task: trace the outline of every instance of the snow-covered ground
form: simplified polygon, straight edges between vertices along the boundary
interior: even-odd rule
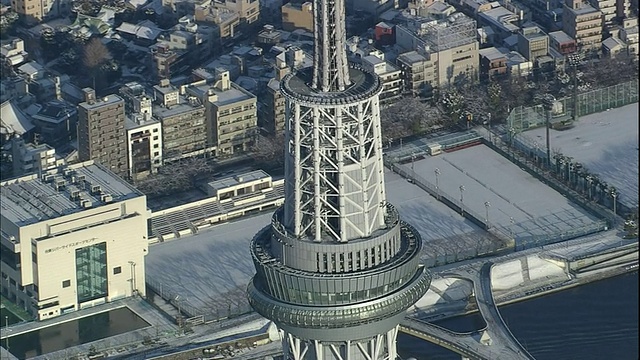
[[[556,262],[553,262],[543,259],[536,255],[532,255],[527,257],[527,261],[529,274],[529,278],[533,281],[545,278],[558,277],[565,276],[565,269]]]
[[[271,212],[252,217],[214,226],[194,235],[152,245],[146,258],[146,276],[152,282],[162,284],[163,290],[180,295],[183,304],[188,304],[203,311],[213,313],[218,309],[222,315],[226,315],[230,303],[234,309],[238,306],[246,306],[245,292],[246,286],[255,271],[249,252],[250,240],[259,230],[270,223]],[[439,254],[450,253],[476,246],[480,243],[488,241],[485,233],[476,226],[422,190],[391,171],[387,171],[385,175],[388,200],[397,207],[402,218],[417,228],[423,238],[425,256],[434,258]]]
[[[517,259],[494,265],[491,272],[491,285],[494,290],[501,290],[514,288],[525,282],[523,277],[521,261]]]
[[[597,220],[559,193],[550,188],[500,155],[483,145],[473,147],[416,161],[414,165],[415,172],[434,185],[436,181],[436,168],[440,172],[438,176],[438,188],[460,203],[461,195],[464,208],[472,210],[485,221],[487,214],[490,225],[504,228],[506,232],[512,232],[517,237],[546,234],[568,230],[585,225]],[[488,214],[485,202],[489,203]],[[460,185],[464,188],[461,194]],[[404,165],[410,168],[411,164]]]
[[[217,308],[222,315],[226,315],[230,303],[233,308],[246,305],[245,288],[255,271],[249,252],[250,240],[258,231],[269,223],[272,214],[270,213],[215,226],[195,235],[158,244],[151,246],[145,261],[146,277],[152,281],[162,284],[164,290],[180,295],[185,303],[213,314]]]
[[[639,142],[639,130],[638,119],[639,113],[638,102],[626,106],[599,113],[588,115],[580,118],[574,128],[562,131],[550,130],[550,143],[552,149],[557,149],[566,156],[571,156],[576,161],[580,162],[591,172],[597,174],[610,185],[616,187],[620,194],[620,202],[628,206],[637,206],[639,197],[638,181],[639,177],[639,154],[638,150]],[[546,141],[544,128],[533,129],[520,134],[543,145]]]
[[[471,282],[463,279],[445,278],[435,278],[430,285],[430,290],[408,310],[410,312],[428,308],[429,307],[438,304],[449,303],[466,299],[473,293],[473,287]]]

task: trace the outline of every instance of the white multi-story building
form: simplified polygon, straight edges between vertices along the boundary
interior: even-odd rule
[[[33,174],[0,183],[0,243],[1,257],[0,266],[2,277],[1,286],[3,295],[39,320],[44,320],[69,312],[145,292],[144,258],[148,249],[146,196],[103,166],[88,160],[83,163],[57,168],[40,175]]]
[[[152,173],[156,173],[159,167],[162,166],[162,150],[163,146],[162,139],[162,126],[161,122],[151,117],[150,113],[136,113],[128,116],[125,122],[125,126],[127,134],[127,148],[129,169],[129,173],[132,178],[144,177]]]
[[[24,139],[18,136],[12,139],[12,154],[13,176],[21,176],[27,174],[40,174],[59,165],[61,160],[57,160],[55,150],[54,148],[47,144],[40,144],[36,145],[29,143],[25,143]]]

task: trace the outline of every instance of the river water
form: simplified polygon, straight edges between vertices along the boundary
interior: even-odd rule
[[[639,301],[638,271],[631,273],[595,282],[521,302],[500,307],[500,312],[514,335],[529,351],[538,360],[639,360],[639,335],[638,331]],[[398,351],[404,359],[414,357],[419,360],[460,360],[460,356],[443,348],[401,333],[398,339]],[[439,325],[457,331],[472,331],[483,325],[479,315],[475,314],[434,322]]]

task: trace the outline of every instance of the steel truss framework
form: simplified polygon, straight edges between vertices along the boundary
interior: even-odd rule
[[[314,26],[315,44],[312,88],[325,92],[343,91],[350,84],[349,77],[349,67],[345,51],[346,37],[344,0],[316,0],[313,5],[314,17]]]
[[[348,105],[316,106],[302,104],[294,99],[287,99],[286,141],[289,147],[285,153],[287,172],[286,176],[285,225],[296,237],[306,236],[316,241],[333,240],[343,242],[353,239],[370,237],[374,231],[384,227],[385,199],[378,93],[368,99]]]
[[[368,339],[358,340],[346,340],[340,343],[330,342],[324,342],[316,340],[303,340],[288,332],[281,331],[284,354],[284,359],[289,360],[304,360],[315,359],[322,360],[326,359],[337,360],[394,360],[397,358],[396,345],[396,341],[398,330],[398,325],[390,330],[383,334],[379,334]]]

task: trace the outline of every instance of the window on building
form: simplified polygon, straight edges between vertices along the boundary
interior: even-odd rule
[[[116,267],[113,270],[113,274],[116,275],[121,273],[122,271],[120,266]]]
[[[74,250],[76,254],[76,268],[77,290],[78,302],[80,303],[93,300],[104,297],[108,295],[107,280],[106,251],[106,242]]]
[[[65,288],[70,287],[71,283],[71,281],[69,280],[64,280],[62,283],[62,287]]]

